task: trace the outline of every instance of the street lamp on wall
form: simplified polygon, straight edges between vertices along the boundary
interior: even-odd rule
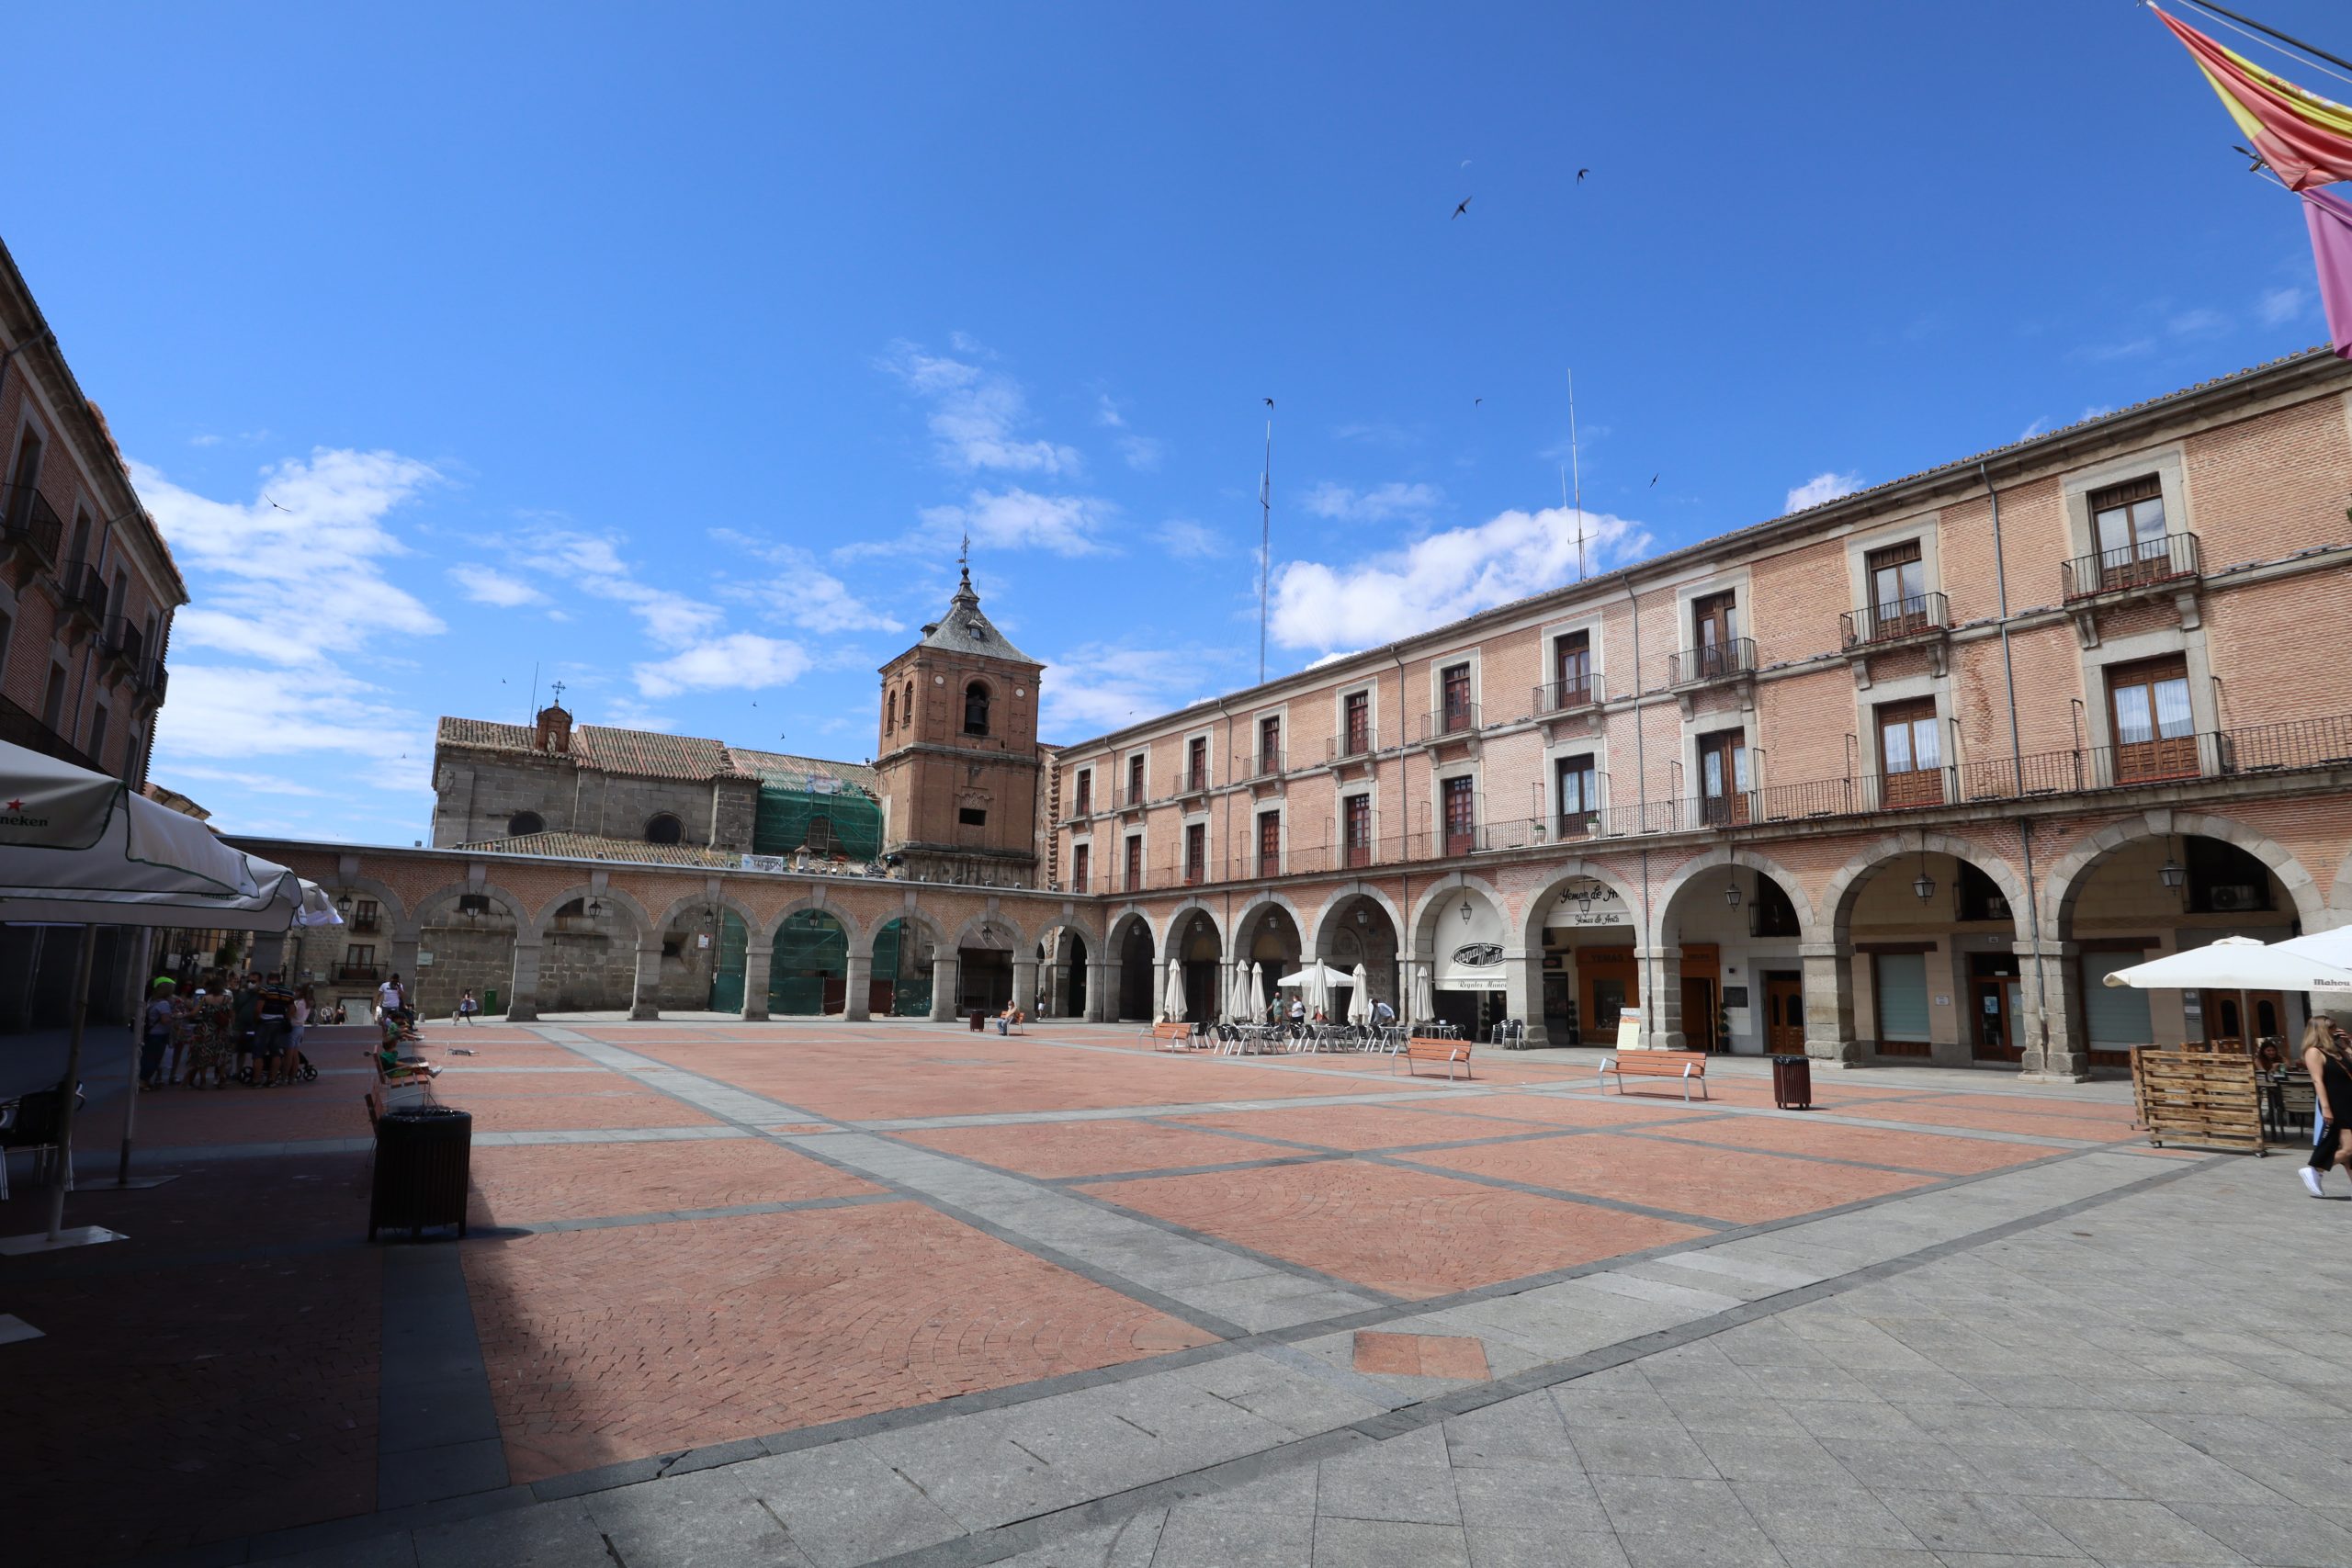
[[[2185,871],[2168,849],[2167,858],[2159,871],[2160,881],[2168,890],[2178,891],[2185,883]]]
[[[1912,885],[1915,894],[1923,903],[1933,897],[1937,887],[1936,881],[1928,872],[1926,852],[1922,851],[1919,874]]]
[[[1473,914],[1473,907],[1471,901],[1465,898],[1460,906],[1460,915],[1463,921],[1466,924],[1471,920]]]

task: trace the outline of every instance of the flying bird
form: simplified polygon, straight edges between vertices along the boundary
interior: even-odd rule
[[[1461,216],[1465,215],[1467,208],[1472,198],[1464,197],[1453,211],[1452,218],[1457,219]]]
[[[1264,405],[1270,409],[1275,407],[1275,400],[1270,397],[1262,399]]]
[[[292,509],[287,508],[277,503],[265,492],[264,498],[266,502],[278,511],[290,513]]]
[[[1577,183],[1582,183],[1589,172],[1589,168],[1578,168],[1576,176]]]
[[[1650,489],[1655,487],[1658,481],[1659,475],[1654,474],[1649,485]]]
[[[1474,397],[1474,407],[1481,405],[1483,401],[1482,398]]]

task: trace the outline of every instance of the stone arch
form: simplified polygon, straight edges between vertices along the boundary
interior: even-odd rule
[[[919,931],[933,953],[948,949],[947,934],[936,919],[915,906],[908,906],[889,912],[874,919],[871,932],[865,938],[864,950],[870,959],[874,954],[875,946],[887,928],[894,921],[904,922],[906,927]],[[777,919],[779,925],[785,915],[779,913]]]
[[[1192,897],[1165,917],[1159,937],[1159,952],[1163,962],[1180,958],[1178,947],[1195,915],[1206,918],[1216,933],[1221,948],[1226,943],[1226,932],[1214,909],[1201,900]]]
[[[1991,878],[2001,890],[2019,933],[2025,932],[2029,901],[2025,881],[2005,858],[1967,839],[1930,830],[1927,832],[1881,838],[1848,860],[1831,877],[1814,910],[1813,939],[1832,941],[1843,947],[1851,942],[1851,912],[1863,886],[1885,865],[1906,855],[1939,852],[1967,863]],[[1826,931],[1822,925],[1822,911],[1826,913]],[[1807,908],[1800,905],[1801,919]]]
[[[1264,891],[1254,897],[1233,920],[1230,937],[1227,944],[1230,952],[1246,959],[1254,945],[1261,923],[1273,911],[1279,910],[1287,916],[1304,943],[1310,925],[1290,896],[1281,892]]]
[[[1310,951],[1320,953],[1329,946],[1339,929],[1342,912],[1358,898],[1373,903],[1385,914],[1396,934],[1401,953],[1407,940],[1408,923],[1403,910],[1384,889],[1366,885],[1351,885],[1333,892],[1317,910],[1310,942]]]
[[[1581,881],[1596,881],[1614,891],[1626,908],[1634,914],[1636,922],[1627,929],[1634,932],[1636,942],[1646,941],[1642,904],[1636,888],[1612,871],[1579,857],[1558,863],[1552,877],[1528,900],[1518,927],[1523,952],[1539,955],[1544,950],[1544,915],[1570,884]]]
[[[659,931],[644,908],[632,896],[610,886],[600,891],[588,883],[579,883],[544,900],[526,925],[532,941],[543,940],[558,911],[573,899],[594,900],[626,914],[633,923],[639,943],[658,939]]]
[[[382,908],[390,938],[394,941],[413,939],[423,921],[411,913],[411,907],[387,885],[372,877],[357,875],[347,878],[323,877],[317,879],[332,901],[339,894],[365,895],[375,899]],[[430,901],[414,906],[421,910]]]
[[[1114,954],[1123,948],[1127,940],[1127,933],[1132,924],[1140,923],[1147,936],[1152,942],[1155,953],[1161,950],[1159,938],[1148,917],[1139,908],[1128,908],[1111,921],[1104,933],[1103,950],[1108,953]]]
[[[667,931],[683,915],[714,904],[735,914],[755,939],[762,927],[762,922],[754,911],[723,886],[715,899],[701,892],[678,896],[664,910],[654,931],[658,934]]]
[[[828,899],[821,891],[797,898],[777,909],[764,927],[753,926],[752,941],[772,947],[775,935],[792,916],[814,910],[823,913],[842,926],[846,935],[851,951],[871,953],[873,936],[848,908]]]
[[[1770,876],[1795,907],[1802,942],[1818,941],[1814,908],[1800,879],[1767,855],[1744,846],[1736,850],[1718,845],[1711,847],[1684,864],[1654,893],[1652,925],[1642,932],[1645,946],[1663,947],[1675,945],[1679,934],[1673,928],[1679,918],[1674,913],[1676,898],[1694,879],[1710,871],[1726,872],[1735,864]]]
[[[1456,871],[1424,891],[1417,903],[1408,936],[1408,955],[1417,962],[1429,962],[1437,948],[1434,935],[1438,920],[1455,899],[1466,892],[1480,895],[1503,919],[1506,931],[1510,931],[1509,902],[1498,888],[1484,876]]]
[[[1010,950],[1017,954],[1024,952],[1031,941],[1018,922],[1001,911],[984,911],[967,919],[956,934],[954,945],[956,950],[981,944],[973,940],[980,936],[984,927],[1001,928],[1007,940]]]
[[[2352,923],[2352,852],[2347,852],[2335,873],[2331,885],[2331,895],[2328,908],[2329,929]]]
[[[446,902],[453,908],[458,898],[469,894],[481,894],[503,908],[514,923],[518,936],[531,929],[530,907],[525,899],[494,883],[486,881],[478,888],[466,880],[443,885],[417,901],[404,935],[413,937],[442,912],[441,906]]]
[[[2045,878],[2040,936],[2045,941],[2059,942],[2070,924],[2073,908],[2090,874],[2113,852],[2134,842],[2166,837],[2205,837],[2230,843],[2263,863],[2294,902],[2296,915],[2305,931],[2326,929],[2334,922],[2316,880],[2294,855],[2268,837],[2227,818],[2186,811],[2154,811],[2102,827],[2052,863]]]

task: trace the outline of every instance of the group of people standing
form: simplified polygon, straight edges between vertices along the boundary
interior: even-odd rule
[[[196,979],[156,978],[142,1014],[140,1079],[142,1091],[174,1086],[226,1088],[234,1081],[254,1089],[301,1082],[308,1066],[300,1046],[305,1031],[320,1015],[311,987],[292,987],[281,972],[235,974],[213,970]]]

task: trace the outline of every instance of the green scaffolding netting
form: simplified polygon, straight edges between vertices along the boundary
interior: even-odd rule
[[[879,857],[881,842],[881,810],[877,800],[849,786],[825,794],[763,780],[760,787],[753,830],[753,852],[764,855],[787,855],[804,845],[814,853],[869,861]]]
[[[837,921],[820,911],[807,910],[789,917],[777,931],[771,953],[770,1012],[786,1014],[816,1014],[825,1010],[827,981],[840,986],[846,977],[848,946],[845,929]]]
[[[905,1017],[927,1017],[931,1008],[932,986],[930,977],[911,957],[910,944],[904,942],[906,928],[903,920],[893,919],[877,934],[874,948],[872,976],[876,982],[892,984],[891,1014]]]

